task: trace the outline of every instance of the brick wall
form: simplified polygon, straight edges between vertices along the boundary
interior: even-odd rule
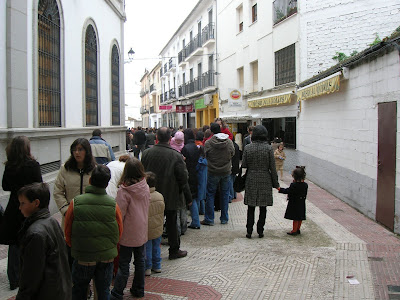
[[[361,51],[368,47],[375,39],[375,33],[377,33],[381,39],[389,35],[399,26],[400,2],[397,0],[373,1],[363,0],[337,0],[315,1],[306,0],[299,3],[301,16],[300,20],[301,68],[301,81],[313,76],[337,63],[338,62],[332,59],[336,52],[342,52],[349,56],[354,50]]]

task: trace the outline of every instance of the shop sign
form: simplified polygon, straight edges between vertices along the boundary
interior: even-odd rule
[[[193,112],[193,105],[191,104],[189,105],[176,105],[176,112],[179,113],[184,113]]]
[[[264,98],[251,101],[248,101],[248,105],[250,108],[254,108],[271,106],[275,106],[289,104],[291,103],[291,99],[292,93],[288,93],[286,94]]]
[[[172,105],[160,105],[159,108],[161,110],[171,110],[172,109]]]
[[[207,107],[204,103],[204,98],[200,98],[200,99],[195,100],[195,109],[202,109]]]
[[[339,91],[340,85],[340,75],[336,75],[336,76],[315,84],[311,86],[300,89],[297,92],[297,101],[305,100],[308,99],[320,96],[325,94],[329,94],[334,92]]]
[[[234,107],[242,107],[242,93],[240,90],[236,89],[230,89],[229,92],[229,97],[228,102],[229,106]]]

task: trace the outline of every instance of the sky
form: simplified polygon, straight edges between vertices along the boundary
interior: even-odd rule
[[[140,109],[141,103],[140,94],[140,81],[145,69],[152,70],[159,60],[159,54],[164,47],[198,2],[198,0],[147,0],[143,1],[133,0],[125,0],[125,10],[127,19],[124,30],[124,51],[125,61],[128,60],[128,51],[132,48],[135,52],[132,62],[124,64],[125,75],[125,102],[128,106],[126,110],[126,115],[136,118],[140,117]]]

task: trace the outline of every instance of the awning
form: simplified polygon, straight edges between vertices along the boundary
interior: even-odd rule
[[[248,106],[251,108],[257,108],[261,107],[274,106],[290,104],[292,99],[293,93],[284,93],[286,94],[282,94],[264,98],[248,101]]]
[[[297,90],[297,101],[299,101],[309,99],[320,96],[326,94],[328,94],[339,91],[340,85],[340,74],[335,74],[330,77],[331,78],[326,78],[313,84]]]

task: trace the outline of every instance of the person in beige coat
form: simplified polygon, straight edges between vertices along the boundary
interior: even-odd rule
[[[284,161],[286,158],[285,152],[283,151],[284,147],[283,143],[280,143],[278,147],[274,152],[275,163],[277,172],[280,171],[280,178],[282,181],[283,173],[283,167]]]
[[[147,182],[150,188],[150,200],[148,226],[148,241],[145,246],[146,250],[145,267],[146,268],[145,275],[150,276],[152,270],[156,273],[161,273],[161,248],[160,250],[162,231],[163,233],[164,214],[165,204],[163,195],[155,190],[156,180],[156,175],[152,172],[146,172]]]
[[[55,183],[53,196],[62,216],[62,228],[64,232],[65,215],[68,209],[70,202],[77,196],[84,193],[86,188],[89,184],[89,179],[96,164],[92,155],[90,143],[87,139],[79,138],[74,141],[70,147],[71,156],[61,168],[57,176]],[[68,246],[69,261],[71,268],[73,260],[71,256],[71,250]]]

